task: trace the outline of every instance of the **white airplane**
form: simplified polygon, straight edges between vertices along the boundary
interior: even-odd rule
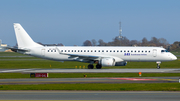
[[[93,64],[96,63],[96,68],[99,69],[106,66],[125,66],[127,63],[127,61],[138,61],[151,62],[155,62],[157,63],[157,67],[159,70],[161,61],[170,61],[175,60],[178,58],[176,56],[169,52],[165,49],[161,47],[119,47],[107,46],[109,47],[103,46],[104,47],[98,46],[48,46],[44,46],[34,42],[28,34],[19,23],[14,23],[14,28],[18,45],[18,48],[11,48],[12,50],[16,52],[33,56],[46,59],[58,61],[76,61],[90,63],[88,66],[88,69],[92,69],[94,68]]]

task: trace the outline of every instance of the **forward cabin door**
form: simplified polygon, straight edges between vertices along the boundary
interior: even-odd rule
[[[157,55],[157,49],[153,49],[153,57],[156,57]]]

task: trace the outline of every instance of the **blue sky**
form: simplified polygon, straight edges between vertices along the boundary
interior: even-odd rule
[[[0,38],[3,42],[13,46],[16,44],[16,40],[13,27],[13,23],[20,23],[32,38],[36,42],[41,42],[45,44],[53,44],[62,43],[67,46],[76,45],[82,45],[85,40],[90,40],[94,39],[97,40],[102,39],[106,42],[112,41],[112,39],[119,35],[119,20],[122,24],[122,35],[126,37],[131,40],[136,40],[140,41],[145,37],[150,41],[151,37],[164,38],[171,44],[175,41],[180,41],[180,0],[0,0]]]

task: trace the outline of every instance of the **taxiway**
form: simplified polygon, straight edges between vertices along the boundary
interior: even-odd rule
[[[180,97],[180,92],[176,92],[158,91],[122,91],[124,92],[116,91],[0,91],[0,101],[9,100],[17,100],[15,101],[21,100],[25,101],[30,100],[38,100],[36,101],[42,100],[49,101],[53,100],[62,101],[71,100],[71,101],[75,100],[77,101],[81,100],[86,101],[86,100],[91,101],[103,100],[108,101],[116,100],[117,101],[179,101]]]

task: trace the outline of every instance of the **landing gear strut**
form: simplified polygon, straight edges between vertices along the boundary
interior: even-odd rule
[[[160,69],[160,66],[161,62],[160,61],[156,62],[157,64],[157,69]]]

